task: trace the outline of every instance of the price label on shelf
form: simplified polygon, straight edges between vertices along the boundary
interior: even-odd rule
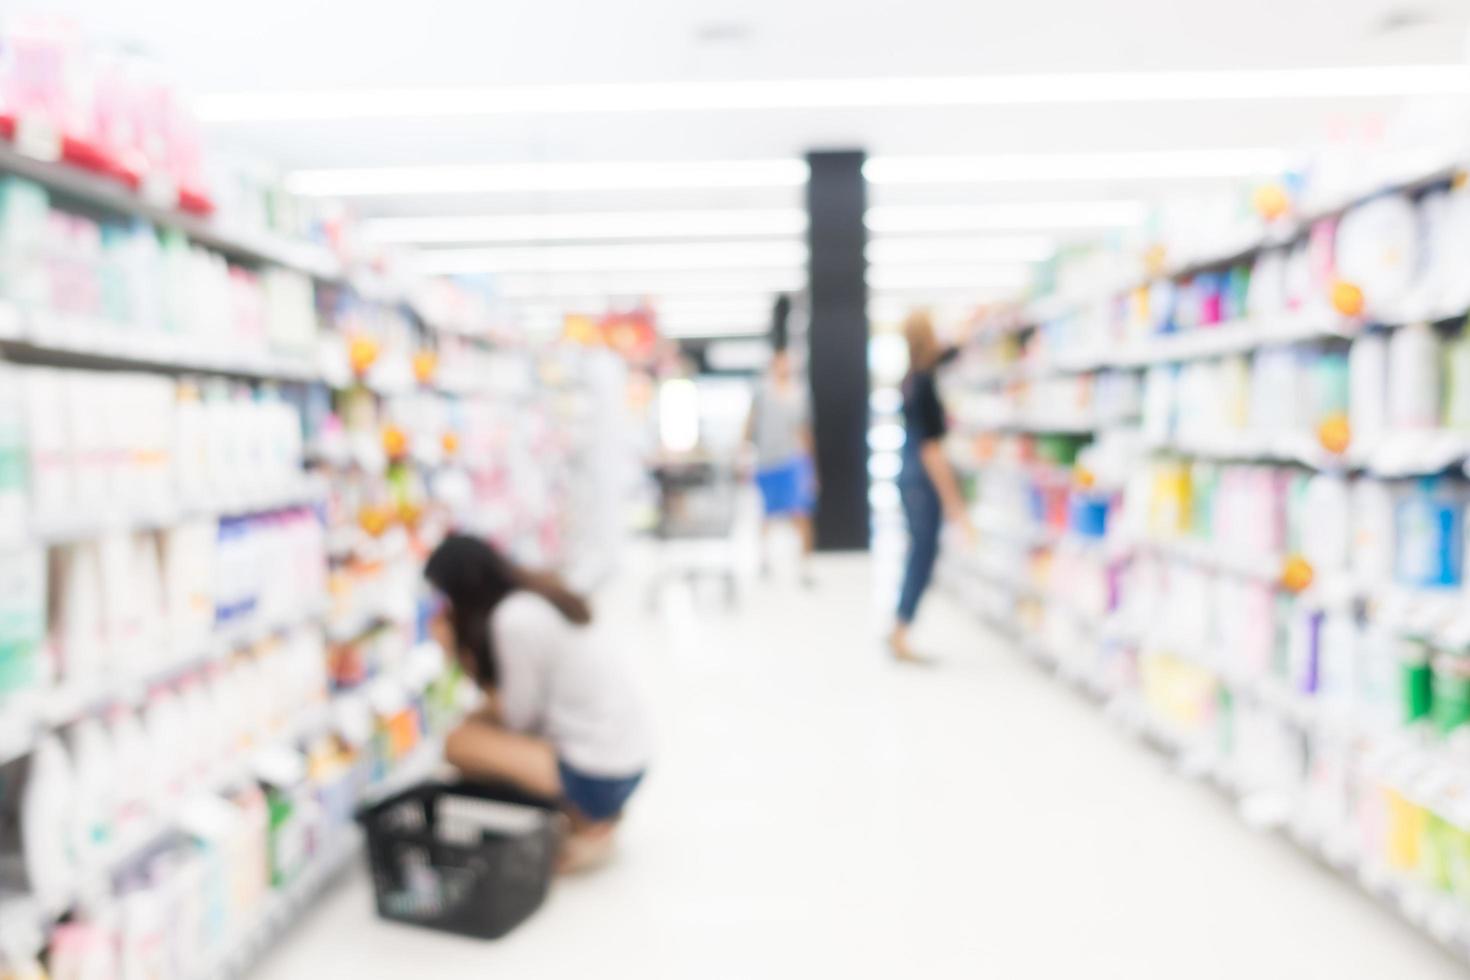
[[[8,303],[0,303],[0,339],[21,339],[25,334],[25,322],[18,309],[15,305]]]
[[[15,143],[16,149],[25,156],[48,162],[57,162],[61,156],[62,141],[60,130],[44,117],[32,113],[21,115],[17,121]]]
[[[179,207],[179,192],[177,184],[165,174],[151,173],[145,177],[141,189],[142,196],[149,202],[162,208],[175,209]]]
[[[20,757],[28,751],[33,743],[37,725],[37,720],[34,711],[17,708],[10,702],[6,702],[4,709],[0,711],[0,766]]]

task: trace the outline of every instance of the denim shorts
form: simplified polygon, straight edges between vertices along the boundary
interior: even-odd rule
[[[628,800],[639,785],[644,775],[643,771],[627,777],[609,778],[582,773],[562,760],[558,761],[564,801],[583,817],[594,823],[612,820],[621,814]]]

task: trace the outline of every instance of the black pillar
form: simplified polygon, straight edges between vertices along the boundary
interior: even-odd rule
[[[816,518],[816,544],[822,550],[867,550],[870,536],[867,460],[868,400],[869,394],[866,265],[866,186],[861,169],[866,155],[859,150],[808,153],[810,175],[807,191],[810,323],[808,339],[817,470],[821,489]]]

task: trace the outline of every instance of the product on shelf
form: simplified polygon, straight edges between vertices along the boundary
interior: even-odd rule
[[[269,357],[290,358],[304,371],[315,352],[317,333],[312,282],[306,274],[282,267],[247,268],[189,240],[177,230],[159,229],[141,219],[100,219],[54,206],[45,188],[15,176],[0,178],[0,277],[4,297],[19,310],[25,340],[40,346],[126,354],[142,359],[176,359],[199,366],[250,367]]]
[[[156,65],[136,56],[97,48],[75,24],[55,17],[10,17],[4,27],[4,57],[0,59],[0,103],[4,109],[1,129],[27,153],[64,162],[97,173],[191,211],[208,212],[212,208],[203,184],[203,159],[198,128],[184,109],[183,101]]]
[[[976,608],[1096,691],[1242,798],[1250,814],[1286,828],[1329,858],[1428,894],[1468,900],[1463,865],[1470,836],[1469,782],[1455,760],[1470,741],[1470,621],[1463,612],[1467,490],[1459,473],[1409,478],[1376,475],[1349,462],[1274,463],[1258,452],[1221,452],[1221,433],[1252,428],[1276,438],[1342,412],[1389,444],[1418,425],[1447,430],[1446,394],[1425,375],[1437,377],[1445,355],[1420,332],[1399,328],[1400,360],[1366,334],[1368,355],[1315,346],[1244,368],[1274,380],[1259,390],[1228,381],[1227,361],[1149,370],[1140,426],[1107,424],[1077,436],[988,429],[952,436],[957,463],[966,469],[981,541],[977,553],[951,557],[946,574]],[[1414,410],[1391,408],[1394,383],[1416,385]]]

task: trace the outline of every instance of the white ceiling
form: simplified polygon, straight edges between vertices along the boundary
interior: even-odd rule
[[[1031,0],[1017,4],[966,0],[645,0],[597,3],[550,0],[512,5],[461,0],[265,0],[221,5],[190,0],[51,0],[100,33],[136,43],[170,66],[189,90],[204,94],[594,83],[648,83],[1349,66],[1459,63],[1464,58],[1470,0],[1232,0],[1229,4],[1163,0]],[[817,148],[858,147],[883,156],[1289,146],[1383,128],[1401,107],[1398,97],[1289,100],[872,108],[532,114],[223,124],[211,127],[210,143],[243,151],[289,170],[434,164],[783,159]],[[795,207],[801,188],[772,188],[405,195],[355,198],[352,206],[366,217]],[[1021,181],[1002,184],[874,187],[872,203],[949,205],[996,201],[1157,197],[1179,184],[1103,181],[1036,184]]]
[[[1007,4],[941,0],[739,0],[650,0],[600,4],[563,0],[513,5],[459,0],[354,0],[256,0],[247,4],[211,4],[188,0],[52,0],[50,6],[78,12],[99,29],[136,40],[162,57],[200,91],[481,84],[864,77],[887,75],[956,75],[1027,71],[1323,66],[1454,60],[1461,52],[1465,9],[1453,0],[1233,0],[1229,5],[1167,0],[1036,0]],[[1375,30],[1395,10],[1420,13],[1425,21],[1384,36]],[[732,26],[745,36],[727,42],[700,40],[701,32]]]

